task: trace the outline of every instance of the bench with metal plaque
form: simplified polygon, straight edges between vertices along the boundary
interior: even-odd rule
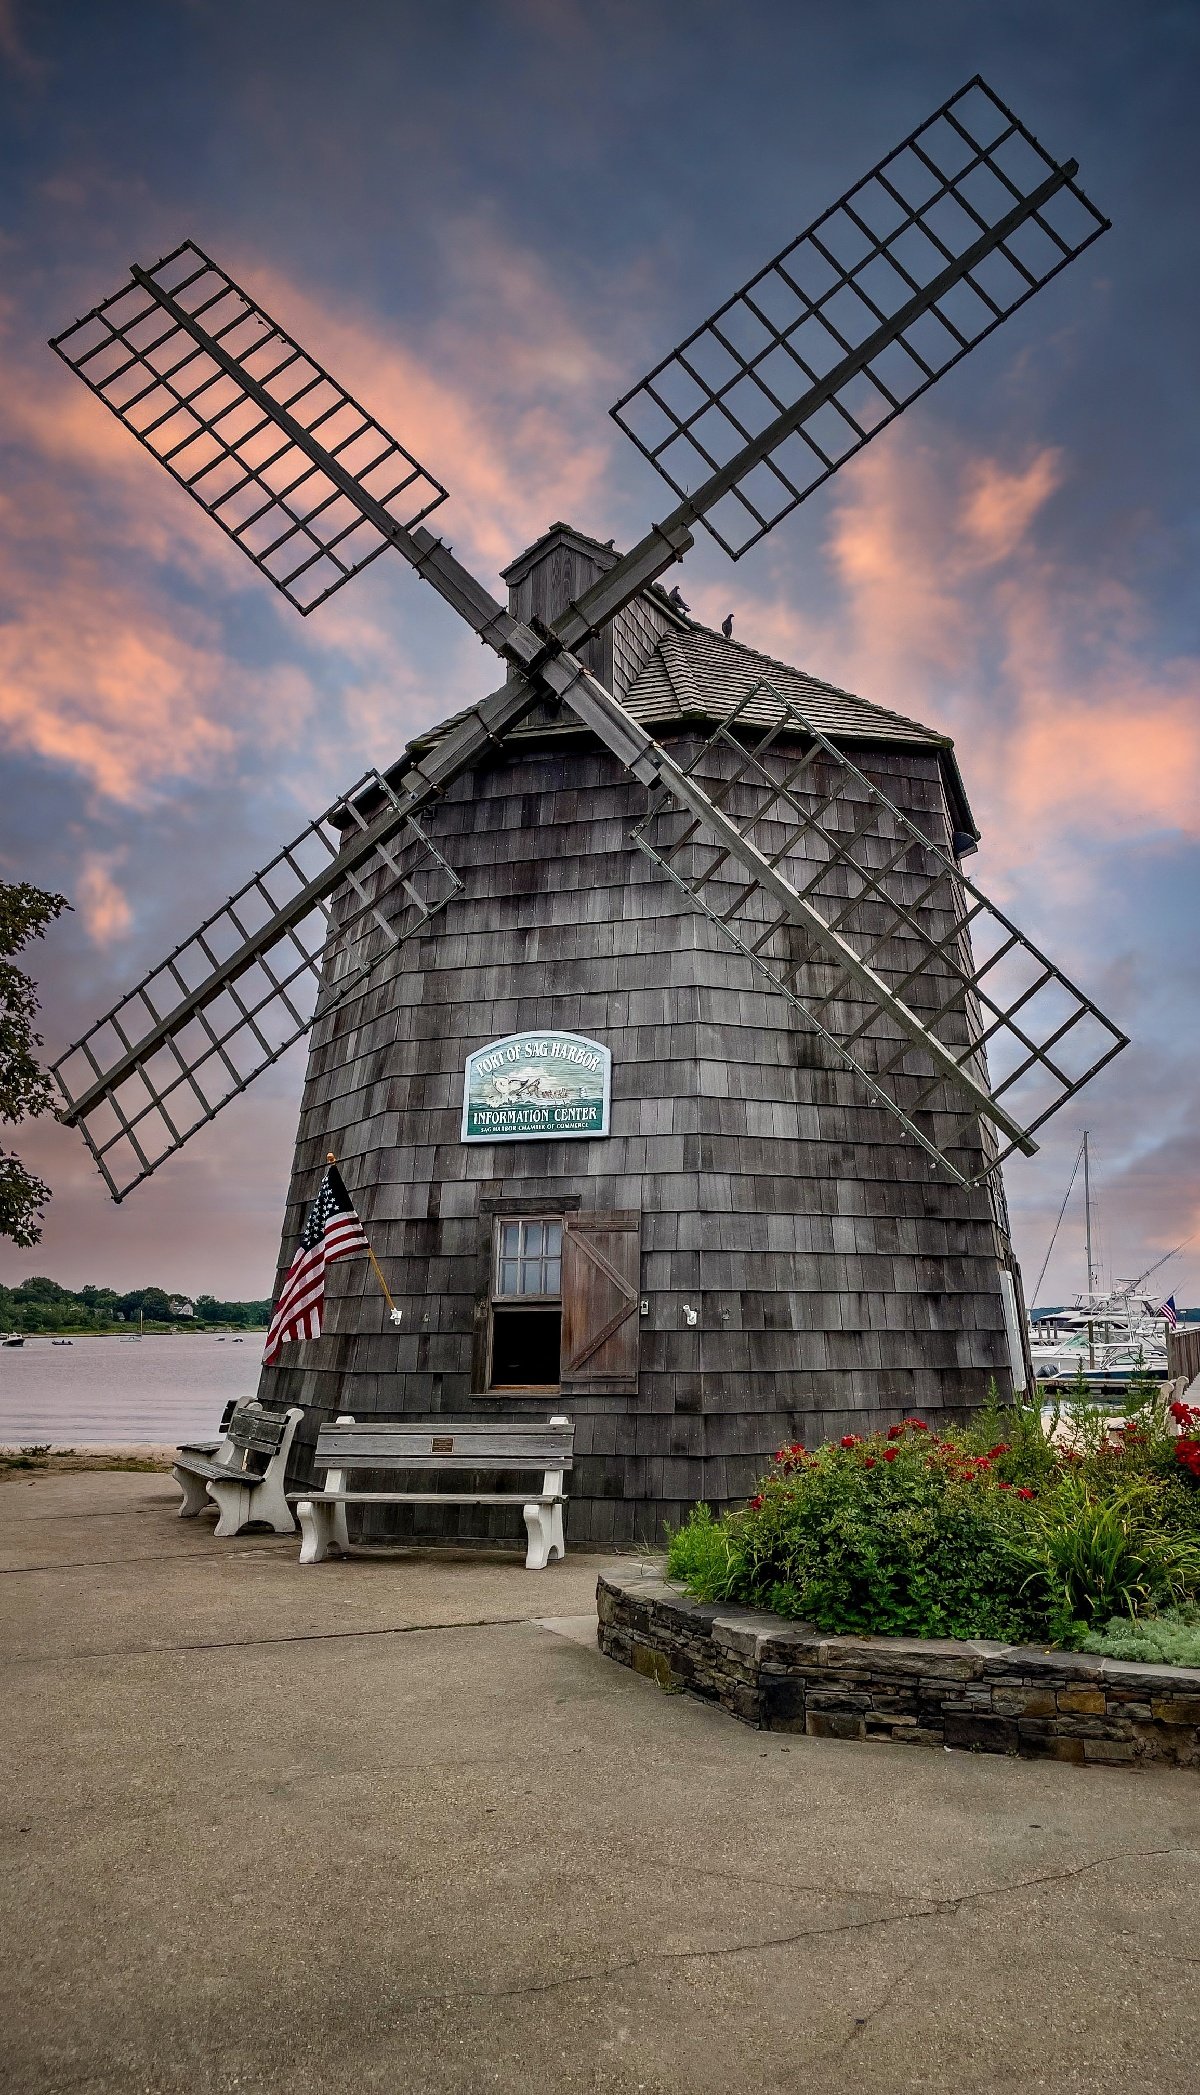
[[[179,1518],[195,1517],[210,1501],[218,1508],[217,1536],[233,1536],[253,1522],[265,1522],[280,1533],[292,1532],[295,1524],[285,1494],[285,1473],[292,1440],[303,1411],[296,1406],[281,1414],[265,1410],[255,1398],[235,1406],[223,1422],[223,1437],[218,1444],[186,1445],[177,1448],[172,1472],[184,1495]]]
[[[565,1472],[572,1467],[574,1424],[561,1416],[540,1424],[496,1421],[449,1422],[358,1423],[348,1415],[320,1428],[314,1468],[325,1473],[325,1489],[295,1497],[303,1538],[300,1563],[320,1562],[333,1546],[348,1554],[347,1506],[352,1505],[419,1505],[522,1506],[528,1536],[526,1569],[542,1570],[552,1556],[561,1559],[565,1553],[563,1518]],[[355,1490],[347,1481],[353,1472],[529,1472],[543,1470],[541,1492]]]

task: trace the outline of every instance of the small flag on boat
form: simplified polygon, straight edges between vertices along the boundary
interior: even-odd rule
[[[1165,1320],[1171,1329],[1176,1329],[1178,1322],[1178,1316],[1173,1294],[1159,1305],[1158,1312]]]
[[[326,1264],[361,1253],[370,1254],[370,1246],[339,1171],[331,1161],[309,1211],[296,1255],[289,1269],[272,1316],[263,1357],[264,1364],[275,1364],[284,1340],[312,1340],[320,1336]]]

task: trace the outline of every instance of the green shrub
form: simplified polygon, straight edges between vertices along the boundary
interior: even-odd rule
[[[731,1599],[740,1584],[742,1566],[733,1541],[734,1532],[729,1522],[717,1519],[706,1505],[695,1506],[685,1524],[670,1535],[668,1549],[668,1574],[685,1584],[696,1597],[706,1602]]]
[[[966,1427],[937,1436],[915,1418],[865,1439],[852,1435],[810,1453],[797,1444],[780,1450],[771,1471],[745,1509],[718,1516],[701,1506],[669,1540],[668,1571],[702,1601],[742,1601],[835,1633],[1046,1641],[1072,1645],[1114,1616],[1148,1614],[1200,1595],[1200,1482],[1177,1459],[1178,1443],[1156,1392],[1142,1401],[1131,1431],[1121,1435],[1091,1407],[1069,1426],[1069,1446],[1055,1444],[1032,1406],[1003,1413],[995,1403]]]
[[[1118,1617],[1109,1622],[1102,1631],[1093,1630],[1080,1639],[1080,1649],[1135,1663],[1161,1663],[1200,1667],[1200,1606],[1189,1604],[1145,1619],[1133,1621]]]

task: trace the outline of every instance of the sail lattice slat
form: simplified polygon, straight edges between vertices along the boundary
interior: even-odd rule
[[[79,1125],[115,1200],[121,1199],[344,998],[461,890],[462,883],[378,771],[371,771],[307,828],[104,1016],[53,1067],[67,1109],[62,1118]]]
[[[1126,1036],[961,872],[941,812],[919,821],[901,809],[769,682],[749,692],[684,767],[687,780],[737,832],[722,837],[689,800],[660,787],[633,840],[788,1000],[862,1084],[960,1184],[981,1181],[1015,1148],[1031,1151],[1033,1133],[1126,1044]],[[755,871],[755,857],[786,882],[774,892]],[[778,716],[766,732],[750,724],[766,701]]]
[[[1098,237],[1109,224],[1073,180],[1074,163],[1061,167],[978,77],[958,92],[691,334],[613,407],[612,415],[677,494],[689,498],[729,466],[734,481],[699,517],[731,557],[738,559],[847,460]],[[806,400],[809,411],[761,456],[737,457]]]

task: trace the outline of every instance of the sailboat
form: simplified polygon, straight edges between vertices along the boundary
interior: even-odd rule
[[[1134,1374],[1141,1372],[1161,1381],[1167,1377],[1166,1317],[1140,1292],[1149,1278],[1184,1246],[1177,1246],[1132,1281],[1118,1280],[1112,1288],[1102,1289],[1093,1250],[1093,1208],[1089,1133],[1086,1129],[1034,1294],[1036,1299],[1077,1176],[1082,1165],[1087,1284],[1070,1305],[1030,1319],[1030,1352],[1036,1380],[1056,1394],[1075,1382],[1081,1369],[1091,1396],[1123,1397]]]

